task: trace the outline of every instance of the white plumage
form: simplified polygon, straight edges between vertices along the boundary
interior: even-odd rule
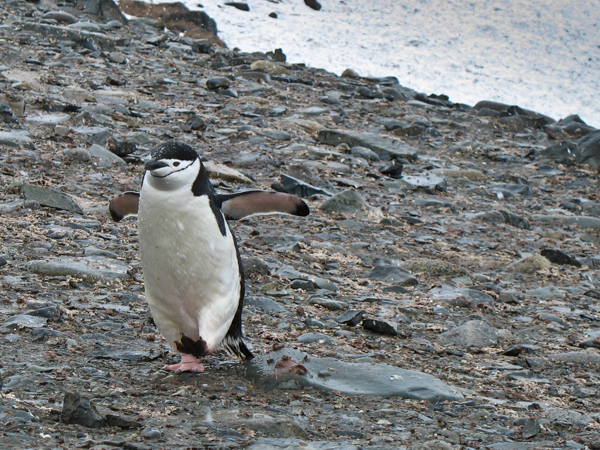
[[[163,180],[147,176],[140,194],[139,237],[147,300],[153,317],[158,328],[172,346],[181,339],[182,333],[195,340],[201,337],[207,342],[210,351],[217,348],[229,330],[240,299],[241,279],[233,236],[230,230],[223,236],[220,231],[206,195],[195,197],[188,185],[175,190],[164,191],[156,188]]]

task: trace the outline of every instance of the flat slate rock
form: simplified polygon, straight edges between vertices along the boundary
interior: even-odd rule
[[[417,154],[414,148],[387,137],[372,133],[362,132],[355,132],[344,130],[332,130],[327,129],[318,131],[318,141],[321,143],[334,146],[345,143],[352,147],[360,146],[370,149],[380,156],[384,154],[394,158],[403,158],[412,161],[417,160]]]
[[[270,390],[279,388],[286,389],[302,389],[311,388],[330,391],[338,391],[351,395],[376,395],[386,397],[397,397],[436,402],[443,401],[457,401],[464,398],[459,392],[431,375],[383,364],[351,363],[342,362],[332,358],[316,358],[296,350],[285,348],[255,358],[247,363],[246,377],[260,388]]]
[[[294,438],[268,438],[259,440],[247,448],[247,450],[314,450],[356,450],[363,449],[367,450],[371,447],[359,446],[341,442],[319,441],[311,441],[301,440]]]
[[[45,326],[47,322],[47,319],[43,317],[26,314],[19,314],[8,318],[0,327],[0,332],[6,332],[16,330],[23,328],[40,328]]]
[[[48,260],[37,260],[31,261],[26,264],[26,268],[28,271],[42,275],[53,276],[72,276],[82,278],[91,281],[111,281],[117,279],[125,279],[130,277],[128,273],[129,266],[123,262],[113,259],[95,256],[90,256],[77,259],[63,258]]]
[[[27,200],[32,200],[37,202],[41,205],[72,212],[79,214],[84,214],[83,209],[68,195],[56,190],[50,189],[28,184],[24,184],[21,188],[21,192]]]
[[[498,336],[496,332],[491,326],[484,322],[479,320],[470,320],[461,325],[446,332],[440,335],[439,340],[442,345],[450,346],[454,346],[458,348],[480,348],[491,347],[496,344],[498,340]]]
[[[534,215],[533,219],[538,222],[547,223],[551,224],[552,226],[559,225],[576,225],[582,228],[584,228],[596,230],[600,230],[600,218],[593,217],[587,216],[572,216],[550,215]]]

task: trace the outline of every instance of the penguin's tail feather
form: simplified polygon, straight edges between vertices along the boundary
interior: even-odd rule
[[[241,337],[232,337],[228,335],[225,338],[222,343],[222,348],[228,352],[241,358],[245,360],[249,360],[255,357],[248,348],[244,342]]]

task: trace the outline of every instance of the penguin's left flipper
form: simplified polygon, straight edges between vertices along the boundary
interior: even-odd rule
[[[131,191],[132,192],[126,192],[115,197],[109,204],[109,210],[112,218],[116,223],[128,216],[137,216],[139,205],[139,193]]]
[[[232,194],[215,194],[215,198],[217,205],[228,220],[238,220],[251,215],[260,214],[283,213],[300,216],[307,216],[310,212],[308,205],[301,199],[293,195],[278,192],[264,191],[246,191]]]

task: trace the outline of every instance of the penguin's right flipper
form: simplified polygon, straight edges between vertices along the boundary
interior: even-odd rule
[[[109,204],[109,210],[112,218],[116,223],[128,216],[138,216],[139,200],[140,193],[131,191],[119,195],[112,200]]]
[[[282,213],[300,216],[307,216],[310,212],[308,205],[301,199],[293,195],[278,192],[262,191],[246,191],[232,194],[215,194],[215,198],[217,205],[228,220],[238,220],[251,215],[258,214],[263,214]]]

